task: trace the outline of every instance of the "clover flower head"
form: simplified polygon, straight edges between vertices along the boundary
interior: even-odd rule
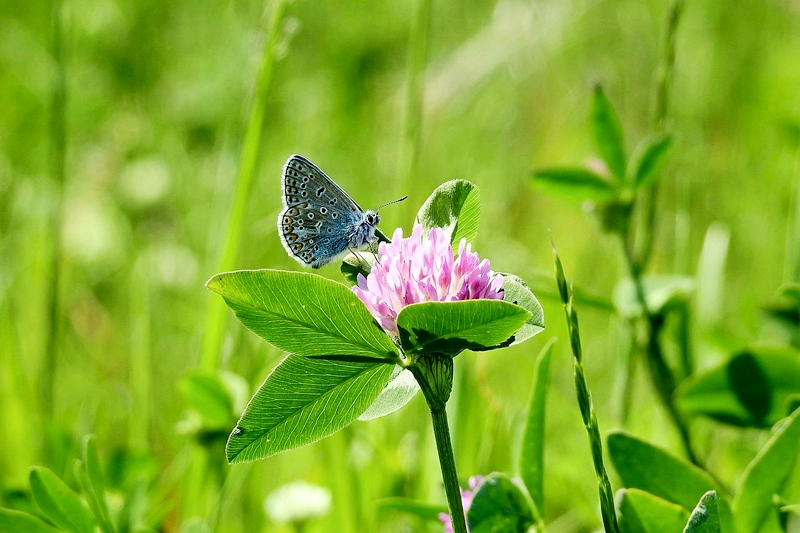
[[[469,478],[469,490],[460,489],[463,508],[465,516],[469,509],[470,509],[474,494],[478,487],[484,480],[483,476],[473,476]],[[444,533],[453,533],[452,520],[449,514],[445,513],[439,513],[438,518],[444,525]]]
[[[432,301],[445,302],[478,299],[502,299],[503,276],[493,272],[487,259],[481,260],[464,238],[459,244],[456,258],[447,235],[441,228],[433,227],[427,237],[423,237],[423,227],[416,223],[409,238],[403,238],[402,228],[395,229],[391,243],[379,243],[378,258],[368,276],[358,275],[358,284],[351,289],[364,303],[385,331],[394,336],[398,336],[397,316],[405,306],[416,303]]]

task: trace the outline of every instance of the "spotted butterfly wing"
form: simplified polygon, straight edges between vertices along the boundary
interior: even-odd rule
[[[315,268],[319,268],[344,252],[358,248],[375,241],[375,230],[379,220],[378,213],[370,210],[365,211],[342,189],[318,167],[300,155],[291,155],[284,165],[282,176],[282,199],[284,208],[279,215],[277,223],[281,242],[289,255],[301,263]]]

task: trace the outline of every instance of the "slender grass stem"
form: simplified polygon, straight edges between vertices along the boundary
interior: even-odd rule
[[[582,352],[577,311],[574,307],[572,288],[567,285],[562,266],[554,247],[553,249],[557,284],[563,305],[565,314],[573,357],[574,380],[577,397],[583,422],[588,434],[594,468],[598,486],[602,517],[606,533],[619,533],[619,527],[614,505],[613,491],[605,468],[603,459],[602,442],[590,392],[582,364]]]
[[[410,29],[406,75],[404,113],[402,121],[401,142],[398,161],[397,185],[398,189],[395,193],[398,197],[408,192],[411,183],[416,173],[421,139],[421,128],[423,109],[424,87],[424,69],[426,64],[431,5],[430,0],[416,0],[414,4],[414,11]],[[403,209],[412,209],[411,203]]]
[[[673,401],[673,394],[677,385],[672,371],[665,360],[659,339],[659,333],[663,323],[663,317],[653,314],[649,308],[641,274],[641,268],[634,257],[630,240],[620,235],[626,261],[635,290],[636,295],[646,327],[646,339],[644,344],[651,382],[658,393],[659,398],[669,415],[679,433],[687,457],[693,464],[701,466],[692,449],[689,429],[681,417]]]
[[[273,0],[270,13],[263,54],[246,131],[241,151],[232,206],[229,214],[223,248],[217,271],[228,271],[234,269],[239,251],[247,206],[249,200],[261,146],[263,132],[266,115],[266,105],[272,84],[280,31],[288,0]],[[221,341],[228,314],[224,303],[217,298],[208,298],[202,350],[202,366],[207,369],[214,369],[218,367]]]
[[[55,378],[58,360],[56,353],[61,332],[60,307],[61,261],[61,231],[63,212],[62,204],[63,192],[66,176],[66,110],[65,63],[63,51],[62,22],[62,0],[53,0],[51,11],[51,51],[53,62],[49,126],[51,144],[49,157],[50,171],[53,185],[51,193],[50,210],[51,246],[49,251],[50,273],[46,296],[48,303],[49,323],[44,344],[44,363],[42,367],[41,384],[42,410],[45,420],[53,418]]]

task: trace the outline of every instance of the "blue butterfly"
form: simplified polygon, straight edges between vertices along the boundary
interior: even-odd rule
[[[340,187],[318,167],[303,157],[295,154],[289,157],[283,167],[282,178],[282,200],[284,208],[279,214],[277,222],[280,239],[288,254],[302,264],[317,268],[326,264],[344,252],[361,248],[365,245],[372,245],[377,242],[376,229],[381,217],[376,210],[364,210]]]

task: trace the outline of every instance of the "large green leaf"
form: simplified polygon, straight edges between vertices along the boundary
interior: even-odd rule
[[[228,462],[235,463],[265,458],[280,452],[317,441],[338,431],[357,419],[375,400],[386,385],[394,369],[394,365],[377,363],[331,361],[289,355],[272,372],[254,395],[229,438],[226,450]]]
[[[681,506],[670,502],[639,489],[620,489],[617,499],[619,503],[619,522],[621,533],[660,533],[679,532],[684,526],[689,516],[689,512]]]
[[[690,464],[669,454],[665,451],[622,431],[610,432],[607,440],[608,450],[618,474],[627,488],[641,489],[665,500],[682,506],[686,509],[692,509],[706,492],[715,488],[711,479],[705,472]]]
[[[271,270],[239,271],[215,275],[206,284],[208,288],[222,295],[228,305],[245,326],[278,348],[304,356],[347,355],[396,359],[396,347],[374,320],[365,306],[351,290],[343,285],[314,274]]]
[[[643,188],[648,187],[654,183],[659,171],[666,160],[672,145],[672,136],[668,134],[661,134],[646,139],[640,143],[633,157],[633,163],[629,169],[627,181],[637,188]]]
[[[30,484],[32,493],[37,504],[46,517],[63,530],[74,533],[92,533],[94,529],[94,522],[91,512],[85,506],[78,495],[50,470],[45,467],[37,466],[32,469],[30,475]]]
[[[58,533],[59,530],[55,529],[38,518],[29,514],[16,510],[0,508],[0,530],[4,533]]]
[[[357,418],[363,422],[369,420],[390,414],[404,407],[419,391],[419,385],[411,372],[399,366],[395,366],[394,370],[387,384],[376,399],[363,414]]]
[[[512,337],[527,321],[531,317],[531,313],[519,306],[500,300],[480,299],[450,302],[428,302],[409,305],[399,313],[397,321],[401,342],[406,353],[424,353],[437,352],[453,355],[465,349],[479,351],[493,348],[505,343],[511,344]]]
[[[785,420],[746,469],[733,503],[737,533],[757,533],[768,512],[773,509],[772,495],[780,492],[793,469],[800,447],[800,408]]]
[[[758,347],[738,353],[728,361],[686,380],[678,388],[677,403],[682,411],[690,414],[707,416],[726,423],[746,427],[770,427],[787,414],[787,405],[791,398],[800,393],[800,353],[791,348],[770,348]]]
[[[551,338],[537,357],[534,372],[534,382],[524,429],[520,453],[520,475],[527,489],[533,503],[533,510],[538,519],[544,519],[544,446],[545,412],[550,364],[555,338]]]
[[[537,298],[522,279],[514,275],[503,273],[503,301],[509,302],[519,306],[529,311],[531,315],[526,322],[514,335],[514,340],[512,344],[518,344],[539,333],[544,330],[545,321],[543,309]]]
[[[561,168],[550,168],[535,170],[532,175],[534,186],[543,191],[570,200],[603,202],[613,199],[618,193],[615,186],[599,175],[585,168],[578,168],[565,167]]]
[[[426,234],[434,227],[439,227],[445,230],[450,239],[450,243],[458,243],[463,237],[470,243],[477,235],[480,216],[480,201],[479,188],[470,182],[462,179],[456,179],[444,183],[437,187],[420,208],[415,221],[423,226]]]
[[[722,529],[719,508],[718,497],[716,491],[710,491],[702,496],[700,501],[694,509],[682,533],[720,533]]]
[[[529,527],[535,523],[527,498],[520,488],[507,475],[500,473],[492,473],[484,479],[475,492],[471,505],[467,513],[467,522],[471,533],[526,533]]]
[[[600,84],[595,84],[590,119],[590,125],[594,142],[599,153],[613,175],[620,181],[625,177],[626,156],[622,130],[618,116],[614,108]]]

